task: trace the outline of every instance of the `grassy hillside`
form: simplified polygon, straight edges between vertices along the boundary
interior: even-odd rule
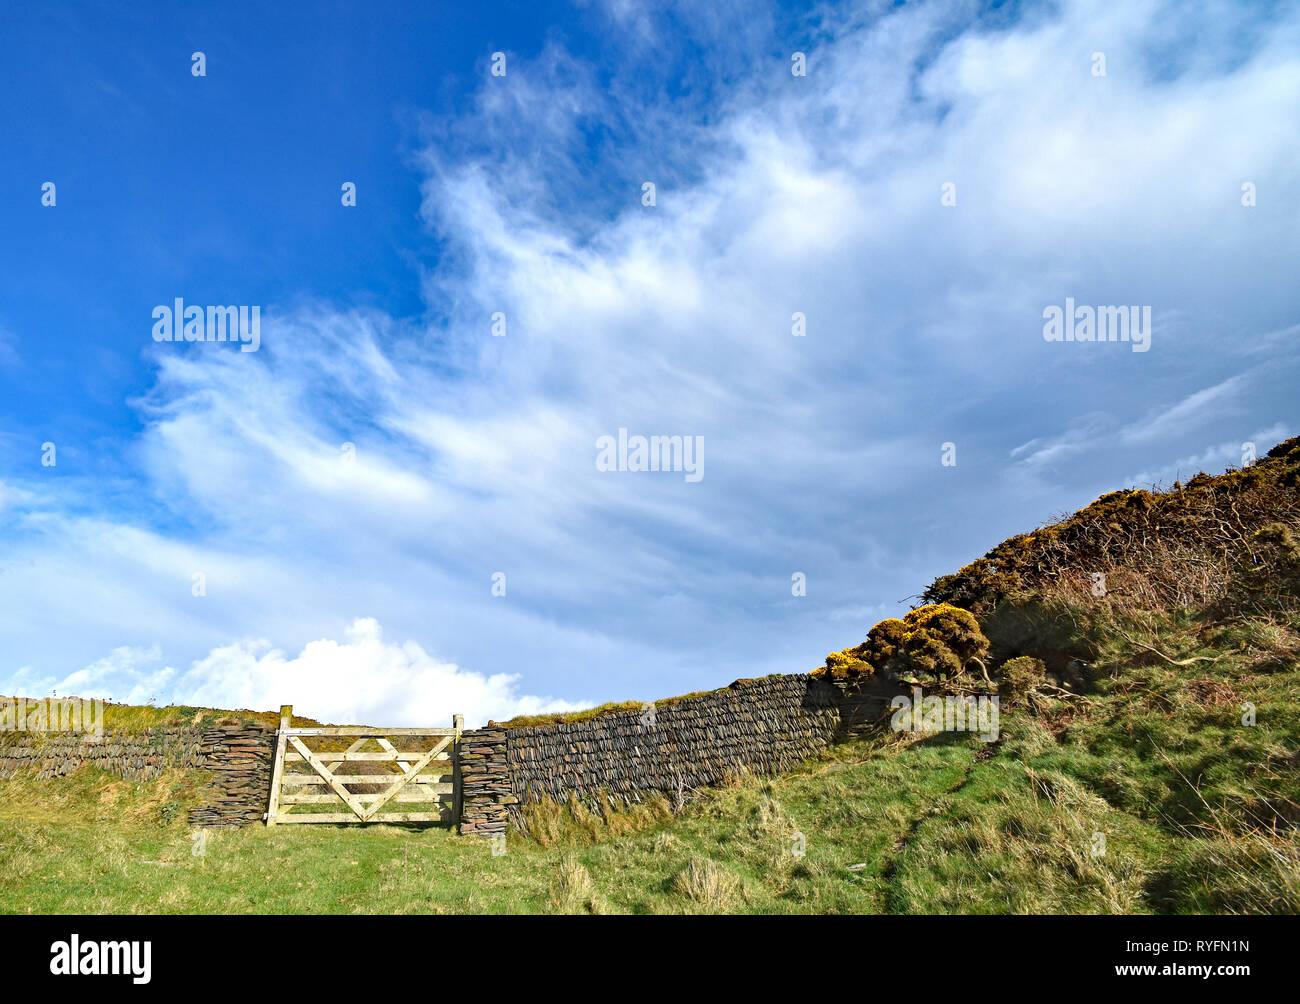
[[[87,769],[59,781],[20,780],[0,784],[0,908],[7,912],[590,912],[1166,912],[1296,912],[1300,867],[1294,833],[1278,815],[1295,805],[1295,731],[1300,712],[1295,668],[1258,675],[1252,654],[1295,644],[1297,623],[1286,632],[1187,644],[1181,656],[1241,649],[1217,662],[1211,685],[1203,666],[1138,665],[1144,658],[1117,647],[1098,666],[1126,670],[1124,680],[1105,681],[1085,705],[1066,700],[1004,715],[1001,741],[989,747],[963,733],[921,737],[888,731],[846,745],[790,774],[700,793],[676,816],[664,802],[598,816],[579,805],[538,807],[530,815],[528,836],[511,836],[506,856],[493,857],[489,843],[438,829],[304,827],[212,832],[200,857],[183,819],[201,781],[195,773],[171,772],[161,783],[136,785]],[[1251,689],[1261,708],[1258,725],[1249,731],[1235,726],[1237,689]],[[1275,820],[1242,826],[1246,809]],[[1097,833],[1105,834],[1105,856],[1094,855]],[[805,834],[804,856],[793,853],[798,833]]]
[[[925,598],[971,610],[988,640],[987,666],[1003,695],[999,739],[987,745],[967,733],[910,734],[880,728],[776,779],[741,778],[723,789],[695,792],[676,813],[662,800],[627,810],[545,805],[530,809],[526,836],[512,833],[505,856],[493,857],[489,843],[440,829],[289,827],[211,833],[200,856],[183,821],[203,779],[198,773],[170,772],[159,784],[137,785],[86,769],[64,780],[0,782],[0,909],[9,912],[952,912],[1300,912],[1300,547],[1296,478],[1300,441],[1290,441],[1254,469],[1193,480],[1169,493],[1118,493],[1055,525],[1008,541],[971,566],[932,585]],[[1012,666],[1039,668],[1018,677]]]
[[[1098,684],[1085,699],[1038,697],[1038,707],[1006,710],[999,743],[986,745],[966,734],[913,735],[886,731],[846,745],[790,774],[700,793],[676,816],[662,803],[596,816],[580,805],[539,807],[530,814],[528,837],[512,836],[506,856],[493,858],[488,843],[431,828],[259,828],[210,834],[201,858],[183,821],[201,781],[197,773],[172,772],[161,783],[136,785],[86,768],[68,780],[0,782],[0,909],[9,912],[85,911],[348,912],[468,911],[755,912],[1295,912],[1300,905],[1300,859],[1295,838],[1300,622],[1275,618],[1269,622],[1230,625],[1202,640],[1190,618],[1161,624],[1160,641],[1174,657],[1214,659],[1178,667],[1120,640],[1097,656]],[[1237,704],[1248,696],[1258,707],[1256,726],[1242,727]],[[805,855],[793,854],[797,832],[805,834]],[[1094,855],[1097,833],[1105,834],[1105,855]]]

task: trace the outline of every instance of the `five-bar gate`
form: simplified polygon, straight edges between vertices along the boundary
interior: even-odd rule
[[[291,727],[292,706],[283,706],[281,712],[266,825],[310,823],[456,823],[459,806],[459,787],[455,757],[463,728],[463,715],[454,715],[452,728]]]

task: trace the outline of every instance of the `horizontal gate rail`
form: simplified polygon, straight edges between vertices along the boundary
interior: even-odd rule
[[[285,729],[286,734],[301,736],[358,736],[377,737],[443,735],[459,735],[458,729],[453,728],[394,728],[390,729],[365,727],[309,727]]]
[[[282,779],[283,786],[324,786],[328,784],[326,780],[316,775],[298,774],[285,774]],[[346,785],[351,784],[373,784],[380,783],[376,779],[393,777],[397,775],[382,775],[366,774],[348,775],[334,774],[335,780]],[[409,784],[426,785],[434,785],[446,782],[451,783],[454,779],[454,774],[424,774],[407,779]]]
[[[266,825],[318,823],[456,823],[459,810],[460,784],[454,761],[463,728],[463,715],[454,715],[452,728],[291,727],[292,706],[283,706],[281,712]],[[399,749],[397,743],[409,747],[414,741],[421,749]],[[401,808],[381,812],[390,803]]]
[[[321,752],[316,754],[316,758],[324,762],[399,762],[408,763],[421,760],[421,753],[360,752],[353,753],[337,752]],[[306,758],[300,753],[286,753],[286,762],[303,762]],[[445,753],[431,759],[446,761],[450,759],[450,755]],[[290,739],[297,738],[291,735]]]

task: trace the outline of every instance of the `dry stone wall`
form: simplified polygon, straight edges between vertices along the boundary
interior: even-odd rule
[[[242,826],[262,821],[268,806],[277,729],[257,724],[216,727],[204,730],[198,748],[201,766],[213,772],[212,795],[208,803],[192,810],[189,815],[189,825],[205,827]]]
[[[513,792],[507,755],[507,738],[505,730],[497,727],[462,732],[458,761],[458,769],[461,788],[460,829],[461,834],[472,833],[488,836],[506,831],[510,808],[518,803],[518,798]]]
[[[87,764],[131,780],[144,781],[156,779],[167,767],[200,767],[199,746],[202,730],[196,727],[176,726],[139,732],[107,731],[97,740],[80,733],[9,733],[0,747],[0,778],[8,778],[22,770],[31,770],[39,779],[66,775]]]
[[[841,735],[841,694],[833,685],[805,674],[738,681],[725,690],[655,706],[652,721],[646,711],[615,712],[577,722],[467,733],[464,748],[469,751],[475,736],[482,748],[471,771],[462,760],[463,832],[500,832],[525,800],[565,800],[571,791],[586,799],[603,793],[630,802],[653,790],[671,795],[683,789],[716,784],[735,771],[771,773],[788,769],[821,751]]]
[[[738,681],[723,691],[656,705],[652,723],[644,711],[615,712],[583,721],[512,729],[491,727],[463,732],[456,760],[461,832],[491,836],[505,831],[527,800],[567,800],[570,791],[587,800],[605,794],[631,802],[652,791],[672,795],[683,789],[717,784],[734,771],[769,773],[787,770],[869,724],[888,710],[889,687],[883,685],[848,695],[824,680],[801,674]],[[108,731],[98,743],[73,734],[0,734],[0,780],[27,769],[44,778],[66,775],[86,763],[135,781],[154,780],[167,767],[206,769],[213,775],[208,802],[190,811],[189,822],[195,826],[241,826],[262,821],[267,806],[276,732],[273,727],[254,723],[205,727],[173,726],[137,732]]]
[[[165,768],[204,769],[214,772],[211,801],[190,811],[189,822],[196,826],[237,826],[261,820],[268,801],[275,731],[263,725],[237,725],[206,726],[167,726],[135,732],[107,730],[97,742],[79,733],[8,733],[0,744],[0,779],[10,778],[21,771],[31,771],[38,779],[64,776],[86,764],[137,782],[157,779]]]

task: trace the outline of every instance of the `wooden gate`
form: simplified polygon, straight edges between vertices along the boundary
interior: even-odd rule
[[[291,727],[292,706],[283,706],[281,712],[266,825],[310,823],[376,823],[457,822],[460,791],[455,759],[463,726],[463,715],[453,715],[453,728],[435,728]],[[391,811],[382,811],[400,802],[401,806]]]

